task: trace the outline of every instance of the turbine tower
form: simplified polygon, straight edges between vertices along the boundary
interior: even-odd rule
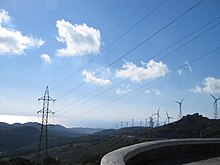
[[[129,125],[129,121],[126,121],[126,127],[130,126]]]
[[[118,124],[115,124],[116,131],[118,128]]]
[[[165,121],[166,124],[166,120],[168,125],[170,123],[170,119],[173,119],[173,117],[169,116],[168,112],[166,110],[166,115],[167,117]]]
[[[156,127],[160,126],[159,125],[159,119],[161,118],[159,113],[160,109],[159,107],[157,112],[157,114],[156,112],[157,118]]]
[[[213,107],[214,109],[214,113],[213,117],[216,119],[220,118],[219,117],[217,105],[218,100],[220,100],[220,98],[217,98],[210,93],[209,94],[213,97],[214,101]]]
[[[122,129],[123,125],[123,121],[120,121],[121,127]]]
[[[133,117],[131,121],[132,123],[132,127],[134,127],[134,119]]]
[[[182,117],[182,103],[184,99],[184,98],[180,101],[174,101],[179,104],[179,119],[183,118]]]
[[[145,122],[145,127],[147,127],[147,123],[148,121],[146,117]]]
[[[153,128],[154,126],[154,120],[153,116],[157,114],[151,114],[153,115],[149,116],[149,127]]]
[[[140,120],[140,127],[142,127],[143,122],[144,121]]]

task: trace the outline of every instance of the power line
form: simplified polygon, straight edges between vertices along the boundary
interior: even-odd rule
[[[204,0],[202,0],[200,1],[194,5],[178,16],[173,20],[166,25],[161,28],[161,29],[154,33],[150,36],[138,44],[130,50],[121,56],[111,63],[104,68],[107,68],[113,65],[117,62],[125,57],[131,53],[144,44],[155,36],[168,27],[181,18],[196,7],[201,4]],[[96,75],[102,72],[105,69],[101,69],[101,70],[94,74],[95,75]],[[74,88],[74,90],[71,89],[71,92],[67,92],[68,94],[72,92],[76,89],[78,88]],[[84,83],[83,81],[82,83],[77,86],[81,87]],[[161,5],[165,2],[164,0]],[[67,95],[63,95],[62,97],[66,96]],[[59,100],[61,98],[60,96]]]
[[[131,17],[141,8],[150,0],[144,0],[144,2],[139,5],[136,9],[127,16],[124,18],[116,25],[106,34],[105,35],[103,38],[104,40],[106,38],[114,31],[125,22]]]
[[[142,69],[131,76],[121,81],[110,88],[102,92],[97,95],[96,95],[90,99],[85,101],[71,109],[64,112],[62,113],[66,113],[76,108],[78,108],[83,105],[89,102],[90,102],[100,96],[114,88],[124,82],[139,74],[146,69],[144,68]],[[160,60],[165,58],[167,57],[178,50],[182,48],[191,42],[199,37],[200,37],[207,32],[215,27],[220,24],[220,23],[218,23],[216,24],[205,31],[197,36],[196,36],[187,42],[175,49],[175,50],[160,58]],[[155,57],[154,55],[153,57]]]
[[[124,18],[116,25],[108,32],[105,35],[102,39],[104,39],[108,36],[120,26],[125,22],[131,17],[142,7],[148,2],[148,1],[149,0],[145,1],[142,3],[134,10],[129,15]],[[63,72],[62,72],[56,77],[61,77],[68,69],[69,68],[68,64],[72,61],[70,60],[69,60],[67,65],[65,69],[64,68]],[[56,78],[52,80],[49,84],[55,83],[53,82],[55,81],[59,78]]]
[[[86,63],[79,68],[69,76],[59,83],[54,87],[51,89],[53,90],[55,89],[69,79],[77,73],[84,68],[90,63],[93,61],[103,53],[107,50],[113,45],[127,34],[138,25],[151,15],[164,4],[167,0],[163,0],[163,1],[147,14],[132,26],[118,37],[112,42],[104,49],[98,54],[93,58],[91,59]]]
[[[220,16],[219,16],[205,24],[192,32],[179,40],[175,42],[169,46],[153,56],[152,56],[145,61],[147,61],[156,57],[170,48],[174,46],[184,40],[190,36],[194,34],[202,29],[215,21],[220,18]],[[160,60],[165,58],[175,52],[181,48],[185,46],[194,40],[200,37],[204,34],[212,29],[218,25],[220,24],[218,23],[208,29],[202,33],[193,38],[181,46],[176,49],[165,56],[163,56]],[[100,89],[104,87],[102,86],[99,87],[91,92],[79,98],[75,101],[72,103],[71,103],[64,107],[60,108],[57,112],[68,107],[74,103],[75,103],[90,95],[94,93]],[[143,69],[141,70],[135,74],[131,76],[126,79],[127,80],[133,77],[143,71],[145,69]],[[118,77],[112,80],[112,82],[116,80],[117,79],[118,79]],[[123,81],[119,83],[116,85],[122,84],[120,83],[125,82]],[[105,91],[104,93],[106,93]]]
[[[217,17],[205,24],[200,27],[184,37],[177,41],[172,44],[166,48],[162,50],[158,53],[153,56],[151,56],[151,57],[147,59],[147,61],[151,59],[156,57],[170,48],[174,46],[187,38],[204,28],[210,24],[214,22],[218,19],[220,18],[220,16]],[[188,44],[199,37],[200,37],[207,32],[219,24],[219,23],[215,25],[210,28],[199,35],[195,37],[183,45],[173,51],[167,55],[162,58],[162,59],[173,53],[178,50],[184,46]],[[89,96],[97,91],[102,88],[104,87],[102,86],[100,86],[100,87],[85,95],[81,97],[72,103],[71,103],[64,107],[60,108],[57,112],[68,107],[74,103],[75,103],[83,99],[84,98]],[[129,79],[143,71],[145,69],[141,69],[143,70],[139,70],[141,71],[128,78]],[[119,78],[117,76],[112,82],[116,80],[117,79]],[[116,85],[118,85],[122,83],[121,81],[119,84]]]
[[[145,87],[157,81],[174,73],[181,69],[186,67],[189,64],[192,64],[198,61],[214,52],[218,50],[219,48],[220,50],[220,46],[210,51],[209,52],[202,55],[188,62],[188,64],[181,65],[183,66],[178,67],[172,71],[170,72],[169,72],[163,76],[162,76],[143,85],[130,92],[123,95],[117,97],[103,104],[91,109],[90,110],[80,114],[70,118],[73,119],[84,115],[93,111],[95,111],[101,108],[118,100],[126,96],[136,92]],[[64,122],[71,120],[69,119],[65,121]]]

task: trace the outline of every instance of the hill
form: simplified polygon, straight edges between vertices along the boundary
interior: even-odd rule
[[[192,115],[183,116],[183,118],[175,122],[161,126],[153,128],[145,127],[129,127],[116,130],[112,129],[106,130],[96,133],[98,135],[110,136],[111,135],[118,136],[123,135],[140,137],[149,138],[192,138],[196,137],[211,138],[220,138],[220,120],[212,119],[208,119],[208,118],[198,114],[199,113],[196,113]]]
[[[34,122],[30,122],[22,124],[20,123],[10,124],[0,122],[0,152],[11,151],[15,150],[15,149],[19,148],[36,143],[39,141],[40,132],[41,124]],[[52,141],[55,138],[74,137],[78,137],[83,136],[94,133],[101,130],[102,129],[78,128],[67,128],[61,125],[48,125],[48,135]]]
[[[200,115],[197,112],[196,114],[184,116],[181,120],[153,129],[152,129],[146,134],[144,134],[144,136],[156,138],[200,138],[220,138],[220,120],[214,119],[209,119]]]
[[[116,130],[112,129],[108,130],[104,130],[91,135],[79,137],[61,137],[57,139],[57,143],[50,146],[49,150],[50,156],[55,157],[61,158],[61,162],[64,164],[71,164],[76,165],[91,164],[95,165],[100,163],[101,158],[107,153],[118,148],[129,145],[147,141],[160,139],[179,138],[191,138],[202,137],[207,138],[216,137],[220,137],[220,120],[209,119],[198,114],[184,116],[181,120],[155,128],[142,127],[138,127],[124,128]],[[18,148],[16,150],[0,155],[0,160],[4,160],[10,157],[22,157],[33,161],[35,158],[35,153],[37,145],[30,145],[26,147]]]

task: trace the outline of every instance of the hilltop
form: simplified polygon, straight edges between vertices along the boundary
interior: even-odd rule
[[[105,130],[97,133],[95,134],[99,135],[103,135],[107,136],[114,135],[114,136],[119,135],[123,135],[139,137],[150,138],[200,138],[198,137],[207,138],[220,138],[220,120],[212,119],[207,118],[202,116],[197,113],[194,113],[196,114],[184,116],[179,120],[175,122],[161,126],[153,128],[147,127],[128,127],[116,130],[114,129]]]

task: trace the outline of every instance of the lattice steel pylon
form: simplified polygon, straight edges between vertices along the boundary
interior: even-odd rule
[[[36,112],[38,113],[42,113],[42,119],[41,128],[39,144],[38,148],[37,157],[37,165],[41,159],[41,161],[44,161],[47,157],[48,159],[48,132],[47,128],[48,128],[49,113],[55,114],[50,110],[49,109],[49,102],[52,101],[54,102],[55,100],[56,99],[52,99],[49,95],[49,90],[48,86],[47,86],[43,97],[39,98],[38,101],[43,101],[43,109],[42,109]]]

